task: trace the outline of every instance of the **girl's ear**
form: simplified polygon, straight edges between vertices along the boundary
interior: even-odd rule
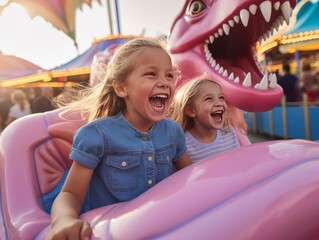
[[[112,84],[112,85],[117,96],[123,98],[127,97],[127,93],[126,89],[123,85],[122,83],[119,83],[115,81]]]
[[[190,117],[192,118],[196,117],[196,113],[194,109],[191,105],[187,105],[185,108],[185,114]]]

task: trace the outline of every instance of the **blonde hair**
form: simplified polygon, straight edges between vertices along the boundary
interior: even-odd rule
[[[12,103],[19,105],[19,107],[21,111],[24,111],[29,104],[27,100],[26,94],[21,90],[16,90],[12,93],[11,98]]]
[[[208,82],[216,83],[221,89],[221,86],[216,82],[208,78],[207,74],[203,74],[187,82],[178,89],[175,97],[170,107],[169,112],[169,116],[173,119],[180,124],[184,131],[191,129],[194,125],[194,119],[190,117],[185,113],[186,107],[192,105],[196,98],[199,88],[204,84]],[[222,131],[230,131],[227,123],[227,116],[226,118],[225,125]]]
[[[167,52],[162,44],[157,39],[140,38],[136,38],[126,42],[115,50],[114,54],[107,65],[106,71],[100,76],[97,84],[89,88],[84,88],[79,91],[75,90],[59,96],[55,101],[59,107],[66,107],[66,111],[71,110],[79,110],[89,113],[88,121],[89,121],[106,116],[111,116],[121,111],[125,108],[125,101],[117,95],[113,87],[113,83],[116,82],[123,83],[134,68],[134,63],[141,51],[147,48],[160,48]]]

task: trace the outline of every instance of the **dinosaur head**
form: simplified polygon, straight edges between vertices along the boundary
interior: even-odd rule
[[[266,111],[271,109],[279,103],[283,93],[282,89],[277,83],[276,75],[265,73],[257,60],[256,53],[256,43],[266,39],[286,21],[288,23],[296,0],[273,0],[269,1],[259,0],[187,0],[182,10],[173,23],[168,39],[167,46],[173,58],[174,63],[180,70],[182,74],[177,86],[192,78],[204,73],[208,74],[211,78],[221,84],[227,102],[244,111]]]

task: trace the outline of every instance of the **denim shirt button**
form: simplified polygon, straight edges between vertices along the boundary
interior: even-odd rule
[[[124,159],[121,164],[123,166],[121,167],[126,167],[127,165],[127,163]]]
[[[170,160],[170,156],[167,156],[167,160]]]
[[[153,160],[152,156],[148,156],[148,161],[152,161]]]
[[[147,185],[152,185],[153,182],[150,178],[147,183],[149,184]]]
[[[146,136],[142,136],[143,141],[144,140],[148,140],[148,137]]]

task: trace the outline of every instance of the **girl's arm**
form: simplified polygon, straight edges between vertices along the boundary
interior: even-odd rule
[[[178,171],[179,170],[183,168],[192,164],[192,163],[190,159],[188,154],[187,153],[183,155],[179,160],[175,161],[174,162],[175,167]]]
[[[68,176],[62,189],[60,193],[55,200],[52,207],[51,214],[51,230],[48,239],[57,239],[61,240],[68,239],[81,239],[83,240],[90,237],[92,233],[91,229],[88,223],[81,220],[78,217],[87,192],[90,181],[94,170],[86,167],[79,163],[74,161],[69,172]]]

